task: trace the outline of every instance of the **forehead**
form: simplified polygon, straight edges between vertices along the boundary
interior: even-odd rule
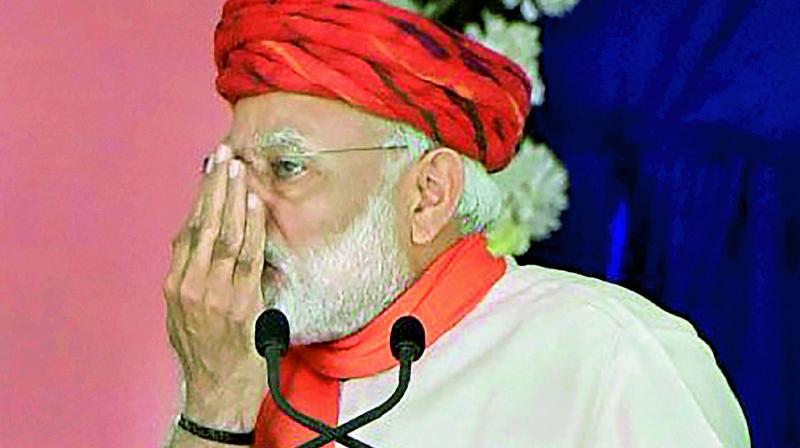
[[[380,144],[388,134],[386,122],[378,117],[355,108],[341,101],[290,92],[273,92],[241,99],[234,105],[231,126],[223,141],[233,147],[241,147],[259,145],[294,146],[304,147],[316,151],[365,146],[371,144]]]

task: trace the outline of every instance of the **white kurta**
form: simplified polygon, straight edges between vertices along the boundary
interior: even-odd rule
[[[564,271],[534,265],[517,266],[509,256],[509,269],[477,307],[431,346],[413,366],[410,387],[398,405],[381,418],[350,434],[375,448],[497,447],[502,448],[598,447],[619,448],[750,447],[745,417],[710,349],[686,320],[668,313],[636,293],[612,283]],[[341,382],[339,425],[383,402],[396,389],[398,367],[370,377]]]

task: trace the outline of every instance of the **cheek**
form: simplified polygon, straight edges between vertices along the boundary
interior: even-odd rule
[[[397,231],[398,236],[401,242],[405,242],[409,241],[411,237],[410,233],[411,223],[411,215],[409,211],[409,204],[408,196],[406,195],[401,183],[398,187],[399,188],[393,200],[393,204],[395,208],[395,215]]]
[[[413,193],[413,178],[409,176],[403,176],[398,182],[396,186],[395,194],[393,198],[393,203],[395,207],[398,224],[406,224],[411,220],[412,202],[414,200]]]
[[[271,210],[274,225],[278,234],[276,237],[281,239],[281,243],[293,248],[301,248],[313,243],[316,235],[320,234],[323,221],[327,212],[323,204],[317,204],[313,202],[308,202],[301,204],[295,204],[283,202],[278,202],[272,205]]]
[[[315,187],[307,191],[300,197],[289,199],[274,199],[269,205],[275,230],[280,235],[275,235],[273,241],[278,244],[283,244],[296,250],[311,247],[320,247],[330,242],[332,238],[346,230],[356,215],[363,210],[370,192],[374,191],[377,181],[373,176],[357,175],[361,173],[374,173],[374,167],[369,167],[348,176],[336,174],[321,179]]]
[[[268,210],[266,222],[267,239],[281,246],[291,248],[301,248],[315,243],[319,236],[323,235],[328,224],[329,218],[336,209],[335,205],[320,197],[321,192],[308,192],[304,195],[298,195],[291,197],[283,197],[270,193],[253,174],[248,173],[247,184],[250,191],[256,192],[262,199]]]
[[[343,215],[350,209],[338,199],[326,196],[307,200],[301,204],[277,203],[271,208],[273,224],[277,233],[273,240],[278,244],[283,244],[295,250],[300,250],[305,248],[318,247],[326,243],[326,238],[346,228],[347,220]]]

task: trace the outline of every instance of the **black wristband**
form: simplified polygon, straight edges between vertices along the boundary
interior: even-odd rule
[[[202,426],[185,418],[181,413],[178,425],[185,430],[195,435],[204,439],[226,444],[237,445],[254,445],[254,435],[255,431],[251,431],[247,433],[239,433],[209,428]]]

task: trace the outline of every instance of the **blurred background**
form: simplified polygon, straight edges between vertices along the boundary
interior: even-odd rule
[[[800,5],[797,1],[584,0],[563,17],[541,18],[541,72],[546,86],[545,103],[532,111],[526,133],[547,144],[570,172],[569,207],[562,216],[562,228],[518,258],[521,264],[540,264],[605,279],[637,291],[666,310],[688,319],[711,348],[746,414],[754,447],[800,447],[800,271],[800,29]],[[222,8],[222,0],[138,2],[32,1],[6,3],[0,16],[0,403],[0,445],[11,447],[159,447],[178,408],[178,364],[168,343],[161,286],[169,262],[169,243],[188,211],[200,179],[200,164],[228,127],[228,105],[215,93],[212,34]],[[519,13],[496,2],[456,2],[439,20],[456,29],[479,20],[482,7],[514,19]]]

